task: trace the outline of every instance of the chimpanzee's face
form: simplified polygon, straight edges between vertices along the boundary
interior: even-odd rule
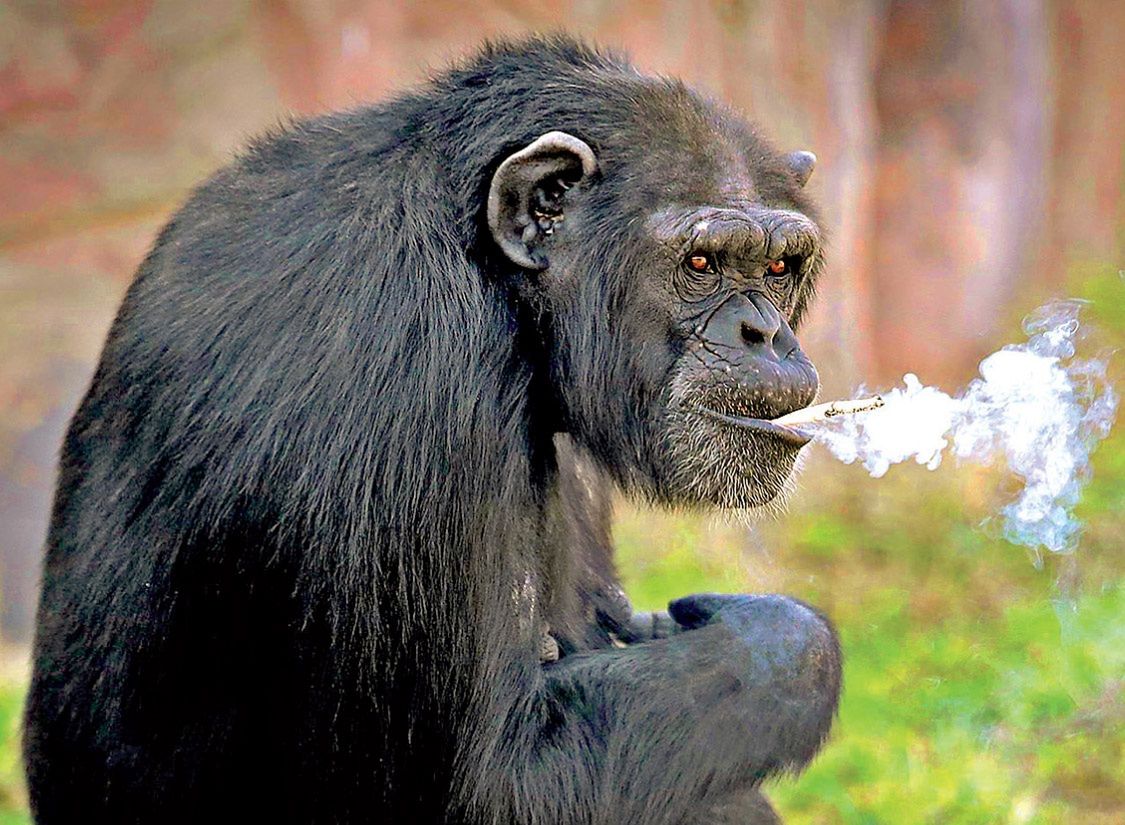
[[[599,159],[588,144],[566,133],[549,133],[507,160],[497,172],[489,201],[489,224],[499,245],[526,273],[550,349],[550,370],[567,429],[627,485],[663,501],[751,508],[768,503],[782,491],[808,435],[769,420],[812,403],[819,387],[816,370],[802,351],[793,330],[807,304],[822,263],[820,231],[800,193],[815,160],[808,152],[781,157],[756,144],[754,154],[725,150],[726,164],[700,164],[698,158],[648,155],[644,164]],[[661,173],[661,167],[681,163],[712,172],[695,177]]]
[[[817,371],[802,350],[792,327],[799,306],[803,306],[820,263],[820,234],[816,224],[802,213],[748,200],[735,200],[664,208],[650,215],[645,228],[655,243],[662,280],[660,293],[647,298],[653,306],[663,307],[670,321],[669,347],[673,356],[663,399],[665,471],[661,476],[666,495],[728,506],[757,506],[775,499],[791,473],[798,452],[810,439],[804,432],[770,423],[770,419],[812,404],[818,389]]]

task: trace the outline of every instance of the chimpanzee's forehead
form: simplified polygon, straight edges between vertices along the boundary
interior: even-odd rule
[[[629,176],[638,207],[650,212],[678,205],[704,205],[721,209],[751,209],[770,208],[805,211],[805,203],[786,170],[762,162],[761,154],[757,156],[758,166],[754,165],[755,157],[742,152],[739,147],[719,144],[676,146],[662,152],[656,152],[640,161]]]
[[[687,90],[676,89],[649,101],[642,114],[643,122],[637,124],[636,137],[626,150],[629,176],[638,193],[652,206],[692,203],[722,206],[758,205],[800,210],[804,202],[782,155],[760,136],[739,116]]]

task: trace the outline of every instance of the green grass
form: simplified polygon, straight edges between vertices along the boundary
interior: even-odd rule
[[[885,589],[864,600],[867,611],[862,620],[850,616],[840,629],[848,663],[848,688],[833,744],[800,782],[782,784],[776,795],[786,811],[817,821],[896,822],[909,810],[912,821],[951,823],[1018,821],[1076,821],[1076,816],[1111,809],[1123,814],[1120,729],[1121,715],[1120,679],[1125,638],[1119,620],[1125,613],[1125,592],[1116,586],[1061,606],[1045,600],[1005,606],[996,617],[983,618],[955,603],[951,614],[933,622],[914,621],[908,591]]]
[[[23,701],[23,681],[18,677],[8,674],[0,678],[0,825],[23,825],[30,821],[26,813],[26,801],[23,789],[22,770],[19,759],[19,725]]]
[[[989,472],[947,465],[932,473],[917,467],[895,467],[883,480],[871,480],[861,471],[814,455],[788,516],[750,529],[706,517],[620,507],[616,531],[621,571],[638,607],[658,608],[677,595],[708,590],[790,593],[819,605],[837,622],[845,654],[845,690],[832,738],[806,774],[772,782],[769,793],[790,823],[1108,823],[1125,821],[1125,572],[1122,566],[1125,525],[1125,440],[1121,426],[1095,454],[1094,478],[1078,511],[1087,525],[1080,550],[1071,557],[1046,557],[1038,567],[1024,550],[1001,542],[983,521],[996,507],[1000,480]],[[0,825],[27,822],[18,764],[17,727],[23,685],[11,676],[0,682]],[[1116,272],[1092,265],[1078,274],[1076,292],[1096,300],[1088,315],[1103,328],[1098,345],[1125,348],[1125,284]],[[1115,363],[1116,384],[1125,387],[1122,363]]]

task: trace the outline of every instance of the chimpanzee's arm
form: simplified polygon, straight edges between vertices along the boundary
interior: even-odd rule
[[[678,600],[669,611],[634,612],[620,585],[612,556],[610,484],[594,462],[565,437],[557,437],[561,496],[555,536],[564,545],[554,558],[571,558],[572,594],[557,594],[548,621],[566,656],[543,669],[545,680],[534,707],[539,711],[512,721],[511,741],[538,741],[532,787],[522,792],[535,801],[546,776],[555,776],[591,809],[593,821],[765,825],[778,820],[755,785],[767,774],[783,766],[798,766],[810,758],[830,724],[839,686],[839,653],[830,626],[809,608],[779,597],[699,596]],[[544,724],[549,732],[539,737],[526,726]]]
[[[757,787],[749,787],[729,794],[712,804],[701,806],[691,812],[679,825],[782,825],[782,820],[769,801]]]
[[[558,434],[555,441],[558,459],[559,499],[556,513],[557,535],[561,548],[550,555],[571,565],[566,575],[552,575],[555,581],[567,581],[572,592],[556,594],[546,616],[548,625],[566,653],[611,647],[615,644],[640,642],[665,637],[680,629],[666,611],[635,613],[621,586],[616,569],[612,536],[612,484],[595,462],[565,434]]]
[[[506,742],[528,743],[533,752],[513,753],[509,772],[522,822],[530,811],[553,822],[551,810],[569,812],[564,821],[671,823],[687,822],[734,793],[746,793],[770,773],[806,764],[822,743],[835,712],[840,680],[840,652],[830,624],[800,602],[777,596],[694,596],[672,603],[670,613],[686,630],[664,639],[571,655],[543,668],[544,680],[537,698],[511,717]]]

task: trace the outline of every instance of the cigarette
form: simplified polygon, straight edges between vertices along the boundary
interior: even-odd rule
[[[785,426],[819,423],[840,415],[848,415],[873,410],[883,406],[885,402],[879,395],[871,398],[863,399],[834,401],[801,409],[772,420],[774,424]]]

